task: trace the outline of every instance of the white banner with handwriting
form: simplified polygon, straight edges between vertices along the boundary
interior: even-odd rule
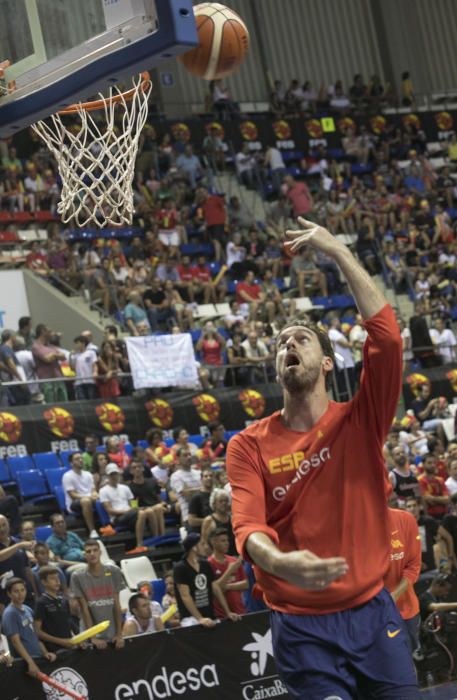
[[[130,337],[126,339],[127,349],[133,381],[134,389],[166,387],[170,386],[186,388],[198,386],[197,366],[191,337],[189,333],[178,334],[154,335],[138,337]]]

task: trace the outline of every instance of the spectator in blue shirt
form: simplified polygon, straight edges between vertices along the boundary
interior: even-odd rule
[[[412,166],[410,170],[410,174],[405,177],[403,181],[404,186],[406,187],[408,191],[421,195],[425,192],[426,188],[423,180],[420,176],[420,173],[417,167]]]
[[[141,295],[137,292],[131,292],[128,298],[129,300],[124,310],[124,317],[127,325],[133,336],[139,335],[136,327],[140,322],[145,322],[149,325],[148,317],[145,310],[141,305]]]
[[[187,144],[182,154],[177,157],[176,164],[177,168],[182,171],[184,175],[186,175],[189,181],[191,188],[195,189],[197,185],[197,179],[202,176],[202,167],[199,159],[193,152],[193,148],[191,144]]]
[[[84,551],[84,544],[81,538],[75,532],[67,532],[66,522],[62,514],[58,513],[51,516],[50,521],[54,533],[47,539],[46,543],[55,555],[57,559],[58,564],[65,567],[74,565],[75,562],[85,562]]]
[[[35,677],[39,671],[33,657],[43,657],[49,661],[55,661],[56,655],[48,651],[42,642],[40,642],[34,628],[34,620],[32,608],[24,604],[27,592],[25,581],[17,577],[13,577],[7,582],[6,589],[10,603],[3,612],[2,621],[2,629],[7,638],[14,656],[23,659],[28,667],[28,672]]]

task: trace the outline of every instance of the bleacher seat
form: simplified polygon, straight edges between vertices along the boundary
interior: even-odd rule
[[[193,443],[197,445],[197,447],[200,447],[204,439],[205,439],[203,435],[199,434],[192,434],[194,435],[189,435],[189,442]]]
[[[148,445],[148,444],[147,440],[138,440],[137,442],[137,446],[140,447],[144,448],[142,449],[147,449]]]
[[[125,451],[129,457],[132,457],[134,446],[130,443],[124,443],[124,447]]]
[[[229,441],[232,437],[240,432],[239,430],[232,430],[228,431],[225,431],[224,436],[225,440]]]
[[[54,487],[53,491],[59,507],[60,511],[65,514],[66,513],[65,496],[63,487],[61,485],[59,486]]]
[[[23,501],[30,500],[37,502],[41,500],[50,499],[54,496],[50,494],[46,480],[40,471],[36,470],[19,470],[17,473],[17,482],[20,495]]]
[[[150,547],[159,547],[166,544],[178,544],[180,541],[180,536],[178,531],[174,532],[165,534],[164,535],[149,537],[144,539],[144,545]]]
[[[44,452],[42,453],[35,453],[32,455],[36,468],[43,473],[48,469],[57,469],[61,467],[61,464],[57,455],[55,452]]]
[[[35,529],[35,536],[37,541],[40,542],[46,542],[47,538],[51,536],[52,532],[52,527],[49,525],[46,525],[42,526],[37,526]]]
[[[9,470],[7,462],[3,459],[1,459],[0,462],[0,483],[4,484],[7,482],[11,481],[10,471]]]
[[[11,476],[13,480],[17,480],[17,474],[19,471],[34,470],[35,466],[33,459],[29,454],[24,456],[20,456],[12,457],[8,458],[8,464]]]
[[[169,448],[171,447],[175,444],[175,440],[172,437],[170,438],[165,438],[164,443],[165,441],[165,445]]]
[[[126,582],[129,589],[135,591],[139,583],[143,581],[151,581],[158,578],[151,562],[146,556],[140,556],[129,559],[122,559],[120,563],[120,567]]]
[[[162,600],[166,592],[166,585],[164,579],[155,579],[151,581],[152,589],[152,599],[160,604],[162,603]]]
[[[44,475],[47,480],[49,487],[50,491],[53,492],[54,488],[62,484],[62,478],[64,473],[69,470],[64,467],[58,467],[60,468],[44,469]]]

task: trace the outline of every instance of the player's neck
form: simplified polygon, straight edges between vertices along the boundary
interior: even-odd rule
[[[327,394],[315,395],[292,395],[284,391],[284,407],[281,413],[281,418],[284,425],[289,429],[300,432],[309,432],[326,412],[329,402]]]

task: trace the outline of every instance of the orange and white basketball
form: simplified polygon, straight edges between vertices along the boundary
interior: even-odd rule
[[[180,56],[179,59],[190,73],[206,80],[220,79],[228,76],[234,72],[244,60],[249,47],[249,32],[244,22],[238,14],[220,3],[212,2],[204,2],[193,7],[199,39],[199,46]]]

